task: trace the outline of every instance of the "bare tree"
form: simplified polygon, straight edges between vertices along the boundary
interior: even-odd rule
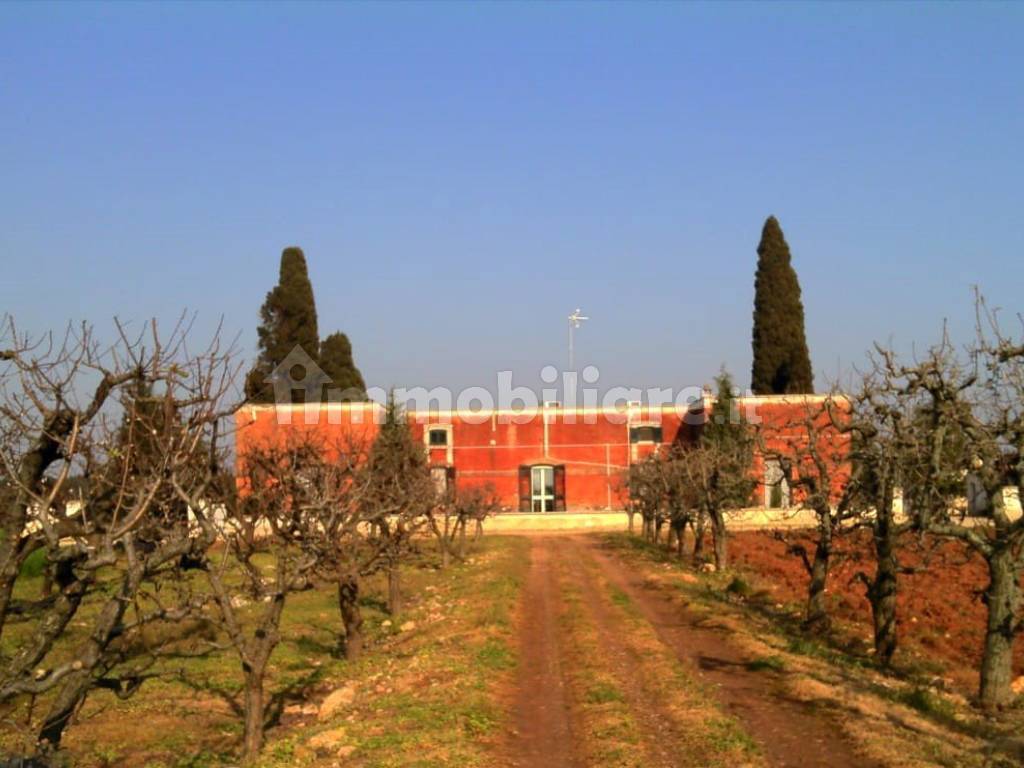
[[[640,461],[631,464],[625,473],[625,485],[628,491],[631,516],[638,513],[641,518],[642,536],[652,542],[656,542],[661,527],[664,523],[664,513],[665,495],[663,458],[654,452]]]
[[[849,436],[849,464],[851,473],[845,498],[854,527],[870,530],[874,552],[874,572],[858,571],[855,578],[864,584],[872,613],[875,660],[880,666],[889,667],[898,646],[898,598],[899,576],[912,571],[900,559],[901,541],[918,526],[916,519],[904,512],[902,505],[903,461],[914,438],[908,427],[912,422],[906,403],[899,400],[876,356],[872,369],[864,375],[859,390],[850,398],[850,412],[838,411],[831,402],[829,408],[832,425],[840,433]]]
[[[659,541],[661,528],[668,524],[669,528],[667,543],[669,547],[675,546],[677,555],[683,557],[686,527],[696,527],[699,512],[684,463],[687,455],[677,446],[672,446],[647,456],[644,460],[630,466],[626,473],[625,483],[628,490],[632,514],[640,513],[642,519],[644,535],[655,544]]]
[[[947,337],[918,360],[905,365],[891,351],[879,350],[879,363],[891,399],[897,402],[905,437],[899,446],[901,481],[905,506],[921,529],[962,544],[968,550],[982,557],[987,566],[989,580],[983,598],[988,610],[978,698],[985,709],[995,709],[1011,701],[1012,642],[1022,628],[1020,578],[1024,563],[1024,519],[1009,512],[1005,499],[1008,491],[1019,497],[1024,466],[1024,343],[1005,336],[993,315],[979,299],[978,339],[963,353],[957,353]]]
[[[713,410],[707,415],[698,440],[693,444],[684,444],[679,446],[675,456],[685,484],[687,498],[693,499],[699,515],[703,515],[711,525],[716,569],[725,569],[728,564],[726,523],[730,511],[749,506],[756,483],[752,473],[753,451],[755,438],[752,426],[745,421],[736,406],[731,379],[724,373],[718,377],[718,391]]]
[[[470,522],[474,523],[474,539],[482,535],[484,521],[500,509],[500,499],[495,492],[493,485],[488,484],[484,486],[472,486],[456,492],[454,488],[449,488],[447,493],[429,513],[429,525],[436,541],[442,558],[442,567],[447,567],[452,557],[461,560],[465,558],[467,546],[467,528]]]
[[[223,541],[223,552],[209,554],[205,569],[217,621],[240,662],[244,680],[243,703],[235,708],[244,716],[243,761],[253,763],[262,747],[266,725],[274,720],[282,699],[268,696],[266,682],[270,659],[281,640],[280,626],[288,595],[313,587],[317,575],[335,564],[336,546],[332,539],[352,517],[346,499],[352,481],[347,464],[329,459],[326,447],[306,434],[293,439],[248,446],[237,467],[237,486],[227,477],[216,504],[195,513],[207,537]]]
[[[28,339],[8,319],[0,336],[0,458],[3,506],[0,510],[0,630],[12,621],[27,623],[0,673],[0,702],[13,706],[46,693],[48,705],[38,727],[38,751],[44,754],[56,749],[69,722],[90,691],[102,687],[122,697],[131,695],[148,676],[159,648],[145,641],[143,629],[156,623],[171,624],[197,609],[170,585],[181,581],[177,573],[194,561],[209,543],[189,520],[188,504],[202,498],[213,477],[211,457],[218,453],[217,423],[232,410],[226,403],[235,373],[232,349],[220,346],[219,335],[198,355],[188,349],[189,324],[183,321],[162,336],[154,323],[133,337],[118,323],[119,338],[110,346],[100,346],[89,327],[71,328],[60,338]],[[41,549],[56,578],[57,593],[20,605],[10,599],[27,555]],[[67,632],[72,619],[90,624],[86,633]],[[78,503],[70,506],[65,491],[74,478]],[[88,602],[95,607],[83,620],[80,608]]]
[[[778,482],[785,482],[794,493],[797,507],[814,511],[816,521],[813,555],[803,543],[789,541],[785,534],[780,534],[790,553],[799,556],[808,576],[808,588],[804,624],[808,629],[818,632],[828,630],[830,623],[825,593],[831,568],[836,556],[836,539],[852,521],[858,519],[857,510],[850,500],[850,435],[847,429],[849,408],[846,399],[830,398],[820,405],[807,404],[794,418],[780,424],[763,425],[759,437],[764,457],[776,460],[782,470]],[[837,429],[833,422],[838,422],[842,429]]]

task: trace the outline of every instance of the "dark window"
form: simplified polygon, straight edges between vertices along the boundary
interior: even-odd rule
[[[662,426],[644,425],[641,426],[635,426],[630,428],[630,443],[662,443]]]
[[[439,429],[435,428],[429,430],[429,434],[428,438],[430,447],[443,447],[448,445],[448,433],[447,429]]]

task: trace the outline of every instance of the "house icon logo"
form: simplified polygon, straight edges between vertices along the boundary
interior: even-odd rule
[[[303,391],[302,403],[317,403],[321,400],[324,386],[331,383],[331,379],[319,366],[316,362],[300,345],[296,345],[272,371],[267,379],[273,383],[275,403],[280,406],[292,404],[296,391]]]

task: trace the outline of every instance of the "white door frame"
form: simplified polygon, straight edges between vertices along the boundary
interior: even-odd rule
[[[550,512],[555,510],[555,486],[554,467],[550,465],[533,465],[531,469],[531,510],[535,512]]]

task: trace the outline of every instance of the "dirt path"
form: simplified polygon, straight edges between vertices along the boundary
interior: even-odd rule
[[[545,768],[564,768],[581,764],[574,755],[570,726],[569,711],[561,668],[561,657],[557,633],[558,627],[557,605],[560,591],[552,561],[550,539],[539,539],[532,542],[530,572],[525,586],[519,622],[519,664],[515,699],[516,731],[512,740],[511,765]]]
[[[827,713],[787,696],[770,674],[750,671],[743,653],[730,645],[722,631],[704,625],[661,590],[648,587],[641,576],[601,549],[599,541],[593,538],[575,538],[569,543],[573,550],[569,557],[589,558],[596,561],[603,575],[632,598],[665,645],[669,646],[680,660],[696,666],[702,678],[714,686],[717,700],[745,726],[748,732],[760,745],[770,764],[787,767],[828,766],[832,768],[866,768],[873,764],[856,754],[852,745],[842,736],[837,722]]]
[[[644,672],[643,661],[618,640],[635,629],[613,602],[610,586],[626,595],[646,630],[648,624],[662,649],[666,649],[711,690],[722,709],[735,717],[760,747],[766,763],[773,766],[826,766],[851,768],[871,765],[844,739],[831,715],[786,696],[778,679],[771,674],[749,671],[743,653],[730,645],[723,632],[703,625],[662,591],[646,586],[642,576],[602,548],[598,538],[582,536],[538,536],[531,540],[531,565],[519,617],[519,666],[514,697],[516,731],[510,742],[508,763],[517,766],[584,766],[587,762],[573,733],[579,702],[573,702],[565,680],[575,661],[565,655],[572,643],[563,635],[573,629],[559,618],[568,591],[581,596],[580,605],[590,623],[607,639],[607,659],[639,731],[635,736],[646,757],[644,764],[661,768],[704,764],[703,755],[682,753],[687,735],[664,691]]]

